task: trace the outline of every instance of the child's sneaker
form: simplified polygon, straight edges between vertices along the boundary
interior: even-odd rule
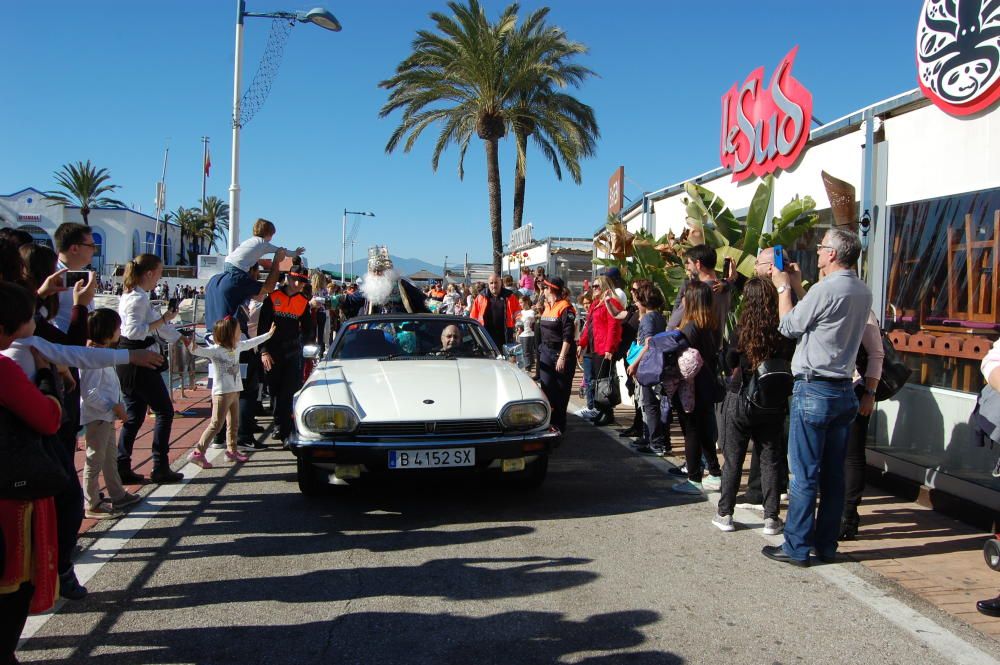
[[[188,461],[191,463],[204,469],[211,469],[213,466],[206,458],[203,452],[196,449],[190,452],[188,456]]]
[[[226,458],[233,462],[238,462],[242,463],[248,461],[249,457],[246,455],[238,451],[227,451],[225,454]]]
[[[95,505],[88,507],[85,511],[85,516],[88,518],[100,520],[113,519],[120,516],[109,503],[103,501]]]

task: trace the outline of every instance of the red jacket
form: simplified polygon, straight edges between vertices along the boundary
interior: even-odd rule
[[[622,331],[622,322],[613,317],[604,303],[604,298],[594,302],[589,306],[587,323],[579,340],[579,346],[584,349],[592,338],[593,353],[601,355],[616,352],[621,339]],[[621,311],[618,301],[613,297],[609,299],[609,303],[616,312]]]

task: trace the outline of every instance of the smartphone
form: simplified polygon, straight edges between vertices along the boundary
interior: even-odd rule
[[[783,272],[785,269],[783,251],[783,247],[780,245],[775,245],[773,248],[774,256],[773,263],[776,269]]]
[[[177,312],[179,309],[179,302],[177,298],[171,297],[168,301],[168,310],[170,311]]]
[[[728,279],[732,271],[732,266],[733,260],[727,257],[724,261],[724,266],[723,279]]]
[[[87,282],[89,279],[90,275],[89,271],[67,271],[64,276],[65,281],[65,285],[67,288],[71,288],[78,282],[82,281]]]

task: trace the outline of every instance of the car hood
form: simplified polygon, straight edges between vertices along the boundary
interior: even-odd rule
[[[541,392],[527,374],[508,362],[499,360],[459,358],[451,359],[380,361],[376,359],[365,359],[341,361],[333,360],[321,363],[310,377],[296,404],[298,409],[321,403],[348,405],[354,408],[362,422],[382,422],[475,419],[496,418],[508,402],[526,399],[544,399]]]

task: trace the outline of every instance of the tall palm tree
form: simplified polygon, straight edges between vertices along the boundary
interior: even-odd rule
[[[442,153],[452,142],[459,146],[459,179],[464,177],[464,157],[474,132],[483,142],[486,156],[489,214],[492,236],[494,269],[499,273],[502,255],[501,214],[501,193],[498,154],[499,140],[505,136],[509,122],[508,109],[521,84],[531,76],[532,72],[512,70],[513,63],[527,64],[509,53],[508,45],[516,27],[518,4],[512,4],[505,9],[496,23],[491,24],[477,0],[468,0],[468,6],[454,1],[447,3],[453,17],[434,11],[429,16],[435,22],[437,31],[420,30],[412,43],[413,52],[398,65],[394,76],[381,82],[380,86],[390,90],[389,98],[380,110],[380,118],[400,109],[404,110],[401,120],[386,145],[386,152],[391,154],[405,137],[404,152],[409,152],[417,139],[427,127],[439,121],[443,123],[432,155],[432,168],[436,171]]]
[[[109,184],[110,174],[107,169],[94,167],[88,159],[85,163],[79,161],[74,164],[65,164],[54,174],[57,184],[63,189],[55,191],[45,192],[45,196],[53,201],[52,205],[60,204],[67,205],[79,205],[84,225],[89,226],[89,215],[92,207],[125,207],[121,201],[104,196],[118,189],[117,185]]]
[[[201,234],[204,227],[201,216],[200,210],[193,208],[187,208],[180,206],[176,211],[167,213],[167,219],[174,221],[179,226],[180,238],[180,246],[178,258],[178,264],[196,265],[198,251],[196,243]],[[185,237],[191,242],[185,245]]]
[[[203,208],[205,212],[205,217],[209,225],[209,239],[212,251],[217,251],[217,245],[225,243],[228,227],[229,205],[217,196],[207,196],[203,202]]]
[[[587,77],[595,75],[593,71],[570,61],[574,56],[586,53],[587,49],[583,44],[569,40],[561,29],[547,26],[545,21],[549,8],[536,10],[517,30],[511,50],[532,63],[537,63],[535,70],[537,79],[520,88],[511,109],[512,125],[517,151],[514,182],[513,215],[513,229],[522,227],[526,178],[527,145],[529,136],[551,164],[558,179],[563,179],[560,163],[564,164],[576,184],[581,184],[580,158],[594,154],[596,141],[600,134],[592,108],[560,90],[568,86],[579,87]]]

